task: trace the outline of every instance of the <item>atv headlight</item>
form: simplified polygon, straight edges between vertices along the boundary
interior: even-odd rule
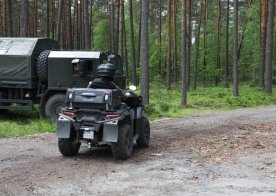
[[[108,101],[109,97],[109,95],[107,93],[104,97],[105,101]]]
[[[69,99],[71,100],[73,97],[73,92],[69,93]]]

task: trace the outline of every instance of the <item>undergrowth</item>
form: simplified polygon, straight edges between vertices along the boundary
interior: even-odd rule
[[[248,107],[253,107],[276,104],[276,99],[275,92],[271,95],[267,95],[261,90],[257,87],[253,87],[247,84],[243,84],[239,86],[239,91],[240,93],[238,97],[234,97],[232,92],[233,88],[215,87],[208,87],[206,88],[200,87],[195,90],[189,90],[187,94],[187,106],[185,107],[181,106],[181,88],[179,87],[172,90],[166,90],[165,86],[161,87],[159,83],[158,85],[151,86],[150,93],[150,105],[146,107],[146,113],[148,117],[152,120],[169,117],[177,117],[193,113],[200,113],[214,111],[230,110],[232,109]]]
[[[247,84],[243,84],[239,86],[240,96],[235,98],[232,94],[232,88],[216,87],[210,87],[206,88],[200,87],[195,90],[189,90],[187,97],[187,107],[181,107],[181,88],[179,87],[172,90],[166,90],[166,87],[159,84],[151,84],[150,95],[150,105],[146,106],[146,115],[150,120],[154,120],[162,118],[168,118],[184,116],[184,115],[196,113],[204,113],[214,111],[222,111],[246,107],[253,107],[276,104],[276,98],[275,93],[269,96],[268,96],[257,87],[253,87]],[[39,110],[37,106],[34,111],[0,111],[0,138],[7,137],[12,137],[24,135],[37,134],[35,133],[55,132],[55,124],[39,118]],[[276,88],[272,90],[275,92]],[[137,92],[139,95],[139,90]]]

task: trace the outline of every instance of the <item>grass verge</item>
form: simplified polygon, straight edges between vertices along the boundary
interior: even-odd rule
[[[1,111],[0,114],[0,138],[9,137],[13,137],[27,135],[35,134],[40,133],[51,132],[51,133],[55,131],[55,124],[39,118],[39,112],[37,108],[34,109],[36,110],[30,111]]]
[[[273,95],[267,95],[257,87],[251,86],[248,84],[243,84],[239,86],[239,90],[240,94],[237,98],[232,95],[232,88],[216,87],[208,87],[206,88],[200,87],[195,90],[190,90],[187,95],[187,106],[182,108],[181,103],[181,89],[177,88],[173,90],[168,90],[160,85],[153,85],[150,91],[150,105],[146,107],[146,113],[148,117],[152,120],[168,117],[170,118],[175,117],[183,116],[188,114],[197,113],[201,113],[213,111],[223,111],[240,108],[251,107],[255,107],[276,104],[276,89],[273,89]]]

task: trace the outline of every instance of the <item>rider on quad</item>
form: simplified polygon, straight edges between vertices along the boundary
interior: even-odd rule
[[[91,82],[90,82],[88,87],[90,88],[99,89],[115,89],[117,88],[113,82],[116,70],[115,69],[114,65],[110,63],[105,63],[107,64],[102,64],[97,67],[97,78],[96,78]]]
[[[121,90],[113,81],[116,70],[113,64],[108,63],[99,65],[97,69],[97,78],[90,82],[87,88],[76,88],[67,90],[66,99],[67,106],[61,114],[57,122],[57,132],[59,149],[62,155],[67,156],[73,156],[78,153],[81,143],[87,143],[89,150],[93,147],[103,146],[107,145],[111,147],[114,158],[123,160],[129,158],[133,151],[133,144],[136,143],[138,147],[148,147],[150,138],[150,127],[148,119],[143,114],[144,108],[142,104],[142,98],[128,90]]]

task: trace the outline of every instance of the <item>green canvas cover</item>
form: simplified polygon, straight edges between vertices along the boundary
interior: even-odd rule
[[[58,45],[56,41],[46,38],[0,38],[0,87],[7,87],[10,85],[17,86],[17,84],[27,88],[31,88],[35,87],[37,82],[36,65],[39,54],[44,50],[57,49]]]

